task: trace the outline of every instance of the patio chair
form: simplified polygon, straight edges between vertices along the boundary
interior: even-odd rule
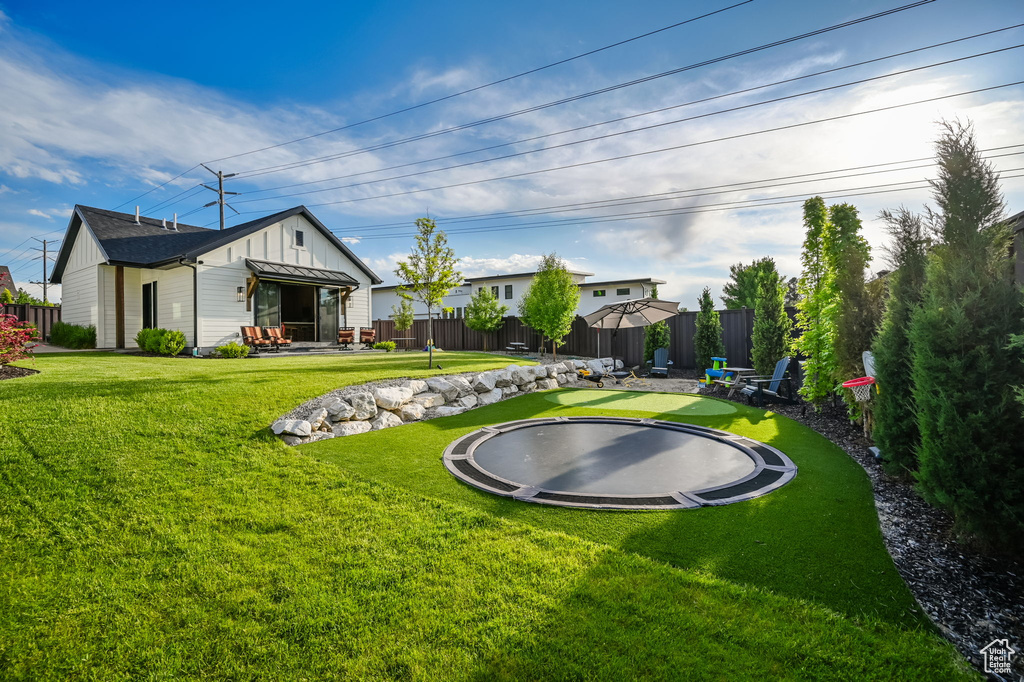
[[[265,327],[263,330],[267,338],[269,338],[279,352],[281,346],[289,346],[292,342],[291,337],[287,336],[285,332],[285,328],[283,327]]]
[[[653,377],[658,376],[665,378],[669,377],[669,369],[674,363],[668,359],[668,348],[658,348],[655,351],[653,360],[646,363],[650,366],[649,376]]]
[[[255,354],[259,354],[259,348],[274,348],[275,346],[272,340],[264,336],[259,326],[241,326],[242,341],[244,345],[248,345]]]
[[[364,344],[362,348],[371,350],[375,342],[375,329],[371,328],[360,328],[360,343]]]
[[[756,398],[757,407],[763,407],[766,401],[771,402],[782,402],[791,404],[795,403],[792,397],[791,377],[784,376],[788,368],[790,361],[790,357],[785,357],[777,361],[772,377],[745,377],[747,385],[739,391],[748,398],[748,402],[753,403]],[[786,389],[783,396],[779,389],[784,382]]]
[[[338,331],[338,336],[337,340],[342,350],[349,350],[354,342],[355,340],[355,332],[353,327],[341,327]]]

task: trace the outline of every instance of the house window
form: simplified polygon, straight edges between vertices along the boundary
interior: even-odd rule
[[[512,299],[513,297],[513,285],[505,285],[505,299]]]
[[[142,328],[147,329],[156,328],[158,323],[157,314],[157,282],[142,284]]]
[[[616,295],[619,296],[628,296],[630,293],[630,288],[626,287],[628,288],[617,288],[616,291]]]
[[[304,248],[304,232],[300,230],[294,230],[294,247],[299,248]]]
[[[492,286],[491,289],[492,295],[496,300],[499,296],[499,287],[497,286]]]
[[[606,291],[602,289],[600,290],[594,290],[593,292],[593,296],[596,297],[603,297],[606,295]]]

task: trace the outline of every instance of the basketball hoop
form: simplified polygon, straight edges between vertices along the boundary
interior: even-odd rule
[[[843,383],[842,386],[849,389],[853,392],[855,400],[862,403],[869,401],[871,397],[871,389],[875,382],[874,377],[868,376],[850,380]]]

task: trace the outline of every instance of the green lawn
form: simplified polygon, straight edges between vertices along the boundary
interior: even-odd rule
[[[953,649],[925,626],[881,545],[866,476],[842,452],[793,422],[759,411],[703,400],[667,412],[651,397],[636,412],[732,430],[781,447],[801,468],[793,483],[759,500],[725,507],[669,513],[600,513],[517,504],[473,490],[449,477],[439,462],[444,444],[478,425],[543,414],[635,413],[621,402],[591,406],[592,392],[564,391],[526,396],[450,418],[291,449],[272,438],[266,425],[299,403],[341,385],[386,377],[430,375],[420,353],[207,362],[86,353],[38,357],[39,375],[0,383],[0,677],[7,679],[356,678],[379,679],[973,679]],[[445,373],[504,366],[509,360],[485,355],[444,353]]]

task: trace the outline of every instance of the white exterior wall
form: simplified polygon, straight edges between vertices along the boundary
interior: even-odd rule
[[[334,270],[344,272],[359,281],[359,287],[349,298],[341,326],[370,327],[370,278],[301,215],[296,215],[237,241],[203,255],[198,266],[199,299],[199,346],[208,349],[234,341],[240,342],[240,327],[254,324],[256,310],[246,310],[246,301],[237,302],[237,287],[246,285],[246,280],[251,274],[245,264],[246,258]],[[296,229],[304,232],[304,247],[294,247],[294,233]]]
[[[83,224],[77,235],[62,277],[62,286],[61,315],[64,322],[81,326],[95,325],[99,334],[101,310],[98,296],[100,276],[97,266],[105,261],[97,241],[89,228]]]
[[[608,304],[634,299],[647,297],[651,290],[651,286],[640,282],[628,282],[619,284],[606,285],[599,283],[585,285],[581,287],[580,301],[577,312],[580,316],[585,316]],[[631,292],[627,295],[616,295],[616,289],[627,289]],[[604,290],[606,296],[595,296],[593,291]]]

